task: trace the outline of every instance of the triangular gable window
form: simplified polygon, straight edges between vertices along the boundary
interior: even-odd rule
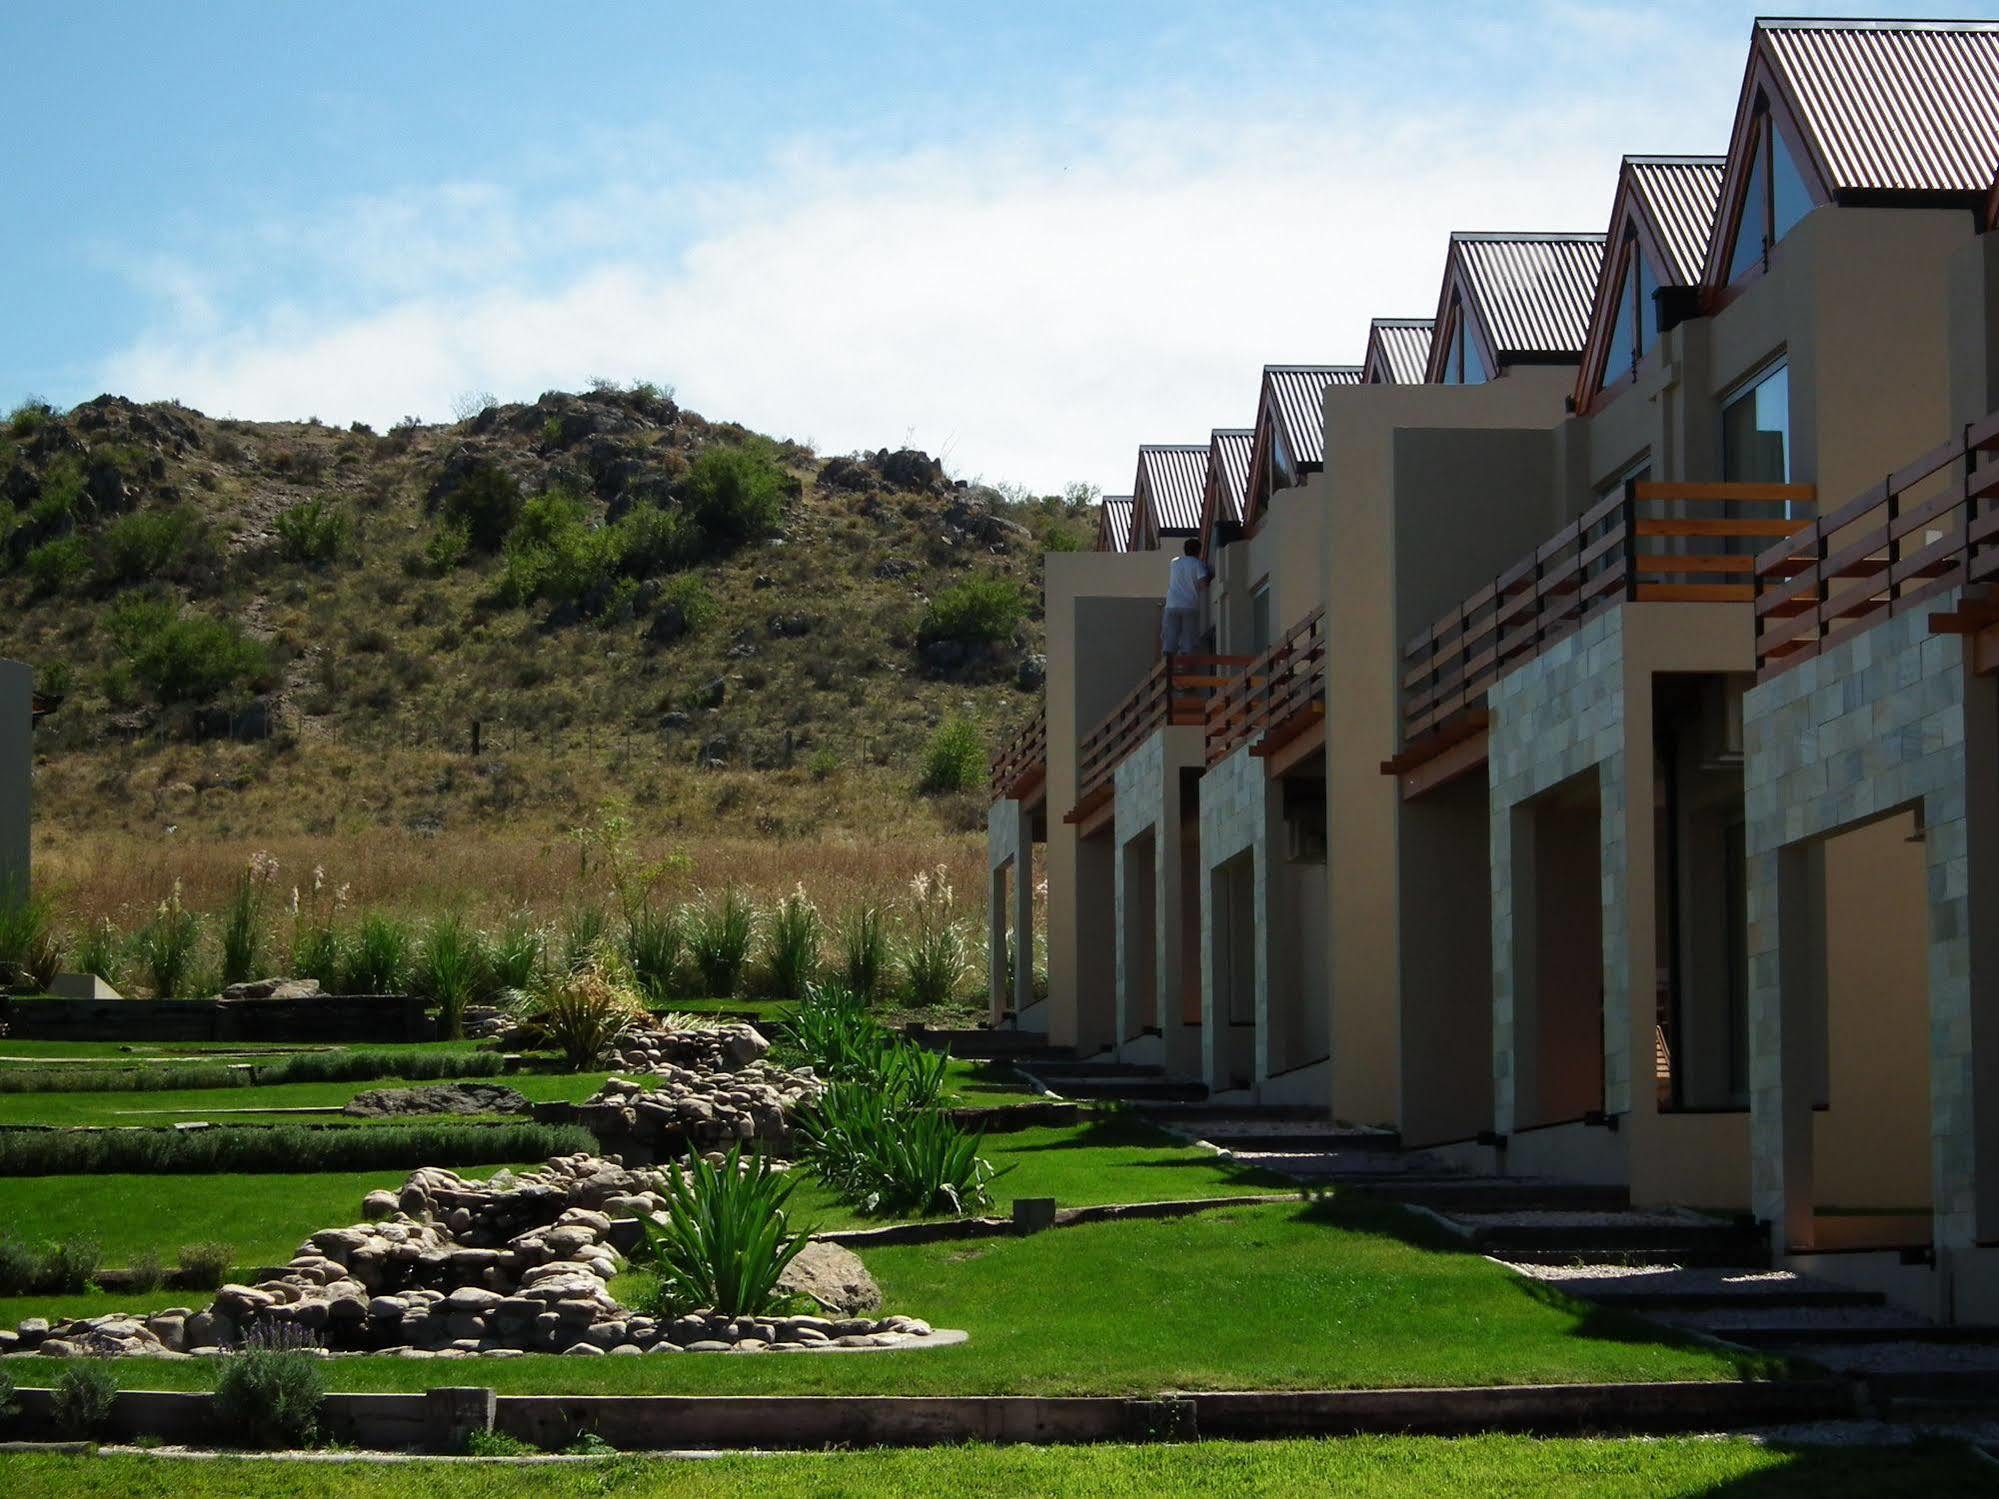
[[[1632,373],[1655,342],[1655,296],[1660,284],[1634,232],[1626,234],[1624,261],[1607,353],[1598,386],[1608,386]]]
[[[1731,283],[1765,264],[1769,250],[1816,206],[1797,161],[1782,131],[1778,129],[1766,105],[1758,110],[1753,127],[1750,168],[1737,219],[1728,264],[1728,279]]]
[[[1461,301],[1454,295],[1448,320],[1444,361],[1440,383],[1450,385],[1470,385],[1483,383],[1489,378],[1483,360],[1468,331],[1468,319],[1464,313]]]

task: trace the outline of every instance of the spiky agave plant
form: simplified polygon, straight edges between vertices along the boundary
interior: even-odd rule
[[[531,1044],[543,1045],[560,1052],[571,1071],[585,1071],[605,1051],[645,1018],[645,1009],[623,974],[617,971],[600,955],[580,969],[559,971],[539,978],[516,1013],[516,1020]]]
[[[796,1184],[757,1155],[745,1160],[736,1146],[718,1166],[695,1154],[666,1178],[666,1225],[641,1217],[646,1239],[643,1254],[658,1275],[655,1311],[673,1314],[702,1309],[728,1316],[754,1316],[766,1311],[777,1297],[779,1277],[810,1241],[809,1231],[792,1232],[787,1205]]]

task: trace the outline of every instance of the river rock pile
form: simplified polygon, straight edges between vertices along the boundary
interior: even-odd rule
[[[613,1216],[652,1214],[663,1209],[663,1170],[627,1168],[616,1160],[580,1155],[553,1159],[541,1170],[472,1183],[439,1167],[417,1170],[398,1193],[373,1192],[363,1202],[370,1221],[314,1233],[280,1273],[255,1285],[226,1284],[206,1311],[176,1308],[149,1318],[115,1315],[51,1324],[35,1318],[0,1336],[0,1352],[200,1357],[258,1341],[416,1357],[516,1356],[530,1351],[584,1355],[886,1347],[930,1338],[929,1324],[908,1317],[830,1316],[728,1318],[700,1313],[666,1320],[628,1311],[614,1300],[607,1285],[621,1263],[610,1242]],[[829,1284],[878,1294],[857,1258],[836,1246],[814,1243],[801,1258],[805,1276],[782,1284],[801,1291]]]
[[[788,1071],[756,1063],[736,1073],[706,1072],[664,1064],[637,1081],[613,1076],[594,1097],[577,1106],[576,1120],[590,1130],[606,1150],[638,1163],[678,1159],[691,1149],[704,1152],[754,1142],[779,1153],[789,1147],[792,1112],[816,1099],[824,1085],[807,1071]]]
[[[599,1059],[613,1070],[645,1072],[671,1066],[701,1072],[737,1072],[763,1059],[771,1043],[753,1026],[742,1022],[682,1027],[652,1027],[627,1033]]]

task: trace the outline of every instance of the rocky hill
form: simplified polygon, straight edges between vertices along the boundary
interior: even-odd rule
[[[0,426],[0,654],[30,662],[49,712],[37,727],[37,816],[46,827],[137,831],[165,824],[239,836],[391,826],[573,825],[588,803],[623,798],[670,825],[879,820],[884,795],[909,803],[918,758],[940,722],[957,714],[994,728],[1020,719],[1039,680],[1038,556],[1087,535],[1079,503],[1025,500],[947,480],[939,463],[911,450],[829,457],[698,416],[653,387],[603,388],[487,407],[454,425],[400,424],[390,431],[212,419],[188,408],[102,397],[64,413],[28,403]],[[973,821],[968,798],[905,814],[963,828]]]

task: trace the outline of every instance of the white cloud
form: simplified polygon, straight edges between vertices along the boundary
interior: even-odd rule
[[[1726,38],[1690,37],[1667,68],[1604,67],[1596,85],[1536,95],[1529,79],[1498,109],[1490,94],[1449,110],[1424,93],[1420,72],[1341,98],[1267,98],[1199,111],[1127,113],[1006,139],[833,162],[803,142],[748,185],[672,189],[622,176],[547,201],[473,182],[339,207],[318,223],[267,227],[252,244],[329,294],[277,302],[231,295],[232,277],[269,281],[271,266],[219,261],[210,275],[151,273],[196,318],[173,315],[107,362],[109,387],[242,416],[389,422],[410,413],[442,418],[456,393],[476,387],[521,400],[598,375],[670,381],[694,409],[836,450],[909,440],[946,456],[954,471],[1052,488],[1077,477],[1124,490],[1139,441],[1201,441],[1212,426],[1248,423],[1263,361],[1358,362],[1368,317],[1430,312],[1450,228],[1602,228],[1618,150],[1719,150],[1739,79],[1742,33]],[[1567,7],[1576,35],[1616,58],[1592,11]],[[1655,25],[1615,33],[1643,49],[1667,45]],[[1488,62],[1527,67],[1531,34]]]

